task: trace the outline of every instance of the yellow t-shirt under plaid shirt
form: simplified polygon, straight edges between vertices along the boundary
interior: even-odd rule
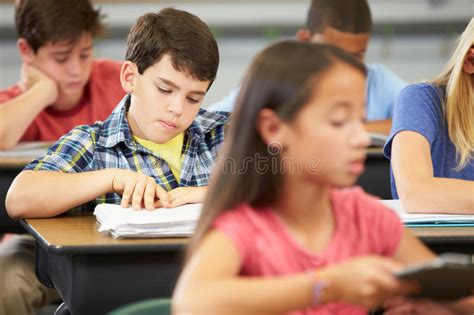
[[[180,133],[166,143],[160,144],[134,136],[133,135],[134,140],[140,144],[147,149],[153,152],[163,159],[167,163],[171,170],[175,178],[178,183],[180,182],[181,166],[181,160],[184,138],[184,133]]]

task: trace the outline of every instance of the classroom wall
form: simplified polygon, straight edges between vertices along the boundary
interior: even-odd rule
[[[102,1],[96,3],[107,16],[106,19],[109,29],[108,37],[97,42],[95,53],[98,57],[103,57],[121,60],[123,58],[126,33],[136,18],[145,12],[156,11],[165,6],[172,6],[189,11],[198,15],[211,26],[218,40],[221,57],[221,62],[217,78],[205,101],[205,106],[219,100],[238,84],[244,72],[255,53],[274,40],[292,36],[303,23],[309,2],[305,0],[285,1],[280,0],[270,1],[265,0],[253,1],[204,0],[172,1]],[[474,0],[369,0],[375,24],[374,33],[367,56],[367,62],[379,62],[385,64],[409,82],[429,79],[439,72],[449,56],[454,35],[465,26],[474,11]],[[21,63],[15,47],[16,36],[13,25],[13,1],[2,0],[0,4],[0,87],[11,85],[17,81]]]

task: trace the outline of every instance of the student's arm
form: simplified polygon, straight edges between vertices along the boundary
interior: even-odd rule
[[[111,186],[113,175],[112,169],[104,171],[97,171],[74,174],[63,173],[52,171],[25,171],[19,174],[13,182],[7,194],[6,201],[6,208],[9,215],[13,218],[29,218],[50,217],[55,216],[75,207],[93,200],[97,197],[113,190]]]
[[[398,268],[392,260],[375,257],[361,257],[334,266],[323,268],[313,272],[271,278],[238,276],[241,265],[241,257],[235,244],[220,231],[211,231],[203,241],[187,265],[180,278],[173,297],[173,307],[176,314],[191,314],[195,315],[206,314],[278,314],[306,308],[311,306],[311,291],[315,281],[321,281],[327,284],[321,295],[321,304],[337,301],[344,301],[361,305],[370,308],[376,306],[388,296],[392,295],[400,289],[399,284],[391,274]]]
[[[93,200],[97,197],[112,192],[122,194],[122,206],[126,207],[130,204],[137,209],[144,207],[150,210],[161,204],[167,202],[167,193],[151,177],[131,171],[119,169],[104,169],[106,170],[93,171],[73,174],[50,171],[23,171],[13,182],[7,194],[6,207],[9,215],[13,218],[29,218],[52,217]]]
[[[417,314],[438,315],[473,314],[474,310],[474,296],[453,303],[445,304],[436,303],[432,301],[422,300],[423,301],[408,299],[410,298],[396,298],[388,301],[385,305],[388,311],[384,314],[390,315],[405,314],[413,312]],[[406,265],[418,264],[430,261],[436,258],[435,254],[430,250],[415,237],[412,234],[408,229],[405,229],[401,240],[394,257],[394,258]]]
[[[432,260],[436,258],[436,255],[425,245],[417,238],[405,227],[399,244],[394,256],[394,258],[400,262],[405,265],[424,263]]]
[[[401,201],[405,210],[412,213],[432,212],[437,210],[448,213],[474,213],[474,181],[456,179],[440,178],[434,177],[429,143],[423,136],[418,133],[410,131],[401,131],[393,138],[391,163],[398,193]]]
[[[365,127],[366,131],[370,133],[374,133],[389,134],[391,129],[392,124],[392,120],[391,119],[387,119],[385,120],[379,120],[369,121],[365,123]]]
[[[56,101],[58,92],[57,84],[51,79],[34,67],[23,64],[22,69],[22,86],[26,91],[17,97],[0,105],[0,150],[10,149],[17,144],[29,126],[39,113],[45,108]]]

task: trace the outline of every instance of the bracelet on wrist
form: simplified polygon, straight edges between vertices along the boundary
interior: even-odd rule
[[[323,280],[318,277],[316,273],[313,270],[309,272],[309,273],[312,280],[311,293],[311,304],[313,307],[322,305],[322,297],[325,289],[329,284],[328,282]]]

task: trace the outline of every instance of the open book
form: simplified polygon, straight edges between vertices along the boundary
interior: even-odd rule
[[[441,225],[458,226],[474,226],[474,215],[462,214],[457,215],[451,214],[431,214],[427,213],[421,214],[411,214],[406,212],[403,208],[399,200],[383,200],[382,203],[394,211],[406,225],[415,226]]]
[[[202,204],[189,204],[174,208],[159,208],[152,211],[148,210],[135,210],[131,207],[127,208],[123,208],[119,205],[111,204],[98,204],[94,211],[97,221],[100,223],[99,232],[110,232],[114,238],[129,238],[152,237],[178,237],[189,236],[193,233],[201,212]]]

